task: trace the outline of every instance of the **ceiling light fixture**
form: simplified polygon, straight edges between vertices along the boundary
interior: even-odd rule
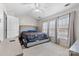
[[[40,12],[42,11],[38,8],[40,7],[38,3],[35,3],[35,12]]]
[[[41,11],[39,9],[35,9],[36,13],[37,12]]]

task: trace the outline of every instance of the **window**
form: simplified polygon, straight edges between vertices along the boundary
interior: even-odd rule
[[[68,30],[69,26],[68,28],[69,24],[69,15],[64,15],[66,16],[59,17],[59,19],[57,21],[57,38],[62,39],[66,39],[67,41],[68,37]]]
[[[48,34],[48,22],[43,22],[43,25],[42,32]]]
[[[56,26],[55,28],[56,20],[51,20],[49,23],[49,36],[52,37],[50,36],[55,37],[55,32],[56,28],[55,30]]]

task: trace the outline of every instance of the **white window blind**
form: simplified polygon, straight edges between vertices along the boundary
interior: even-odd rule
[[[65,15],[60,17],[59,18],[57,21],[57,38],[64,39],[68,39],[68,34],[69,22],[69,15]]]
[[[48,22],[43,22],[42,32],[48,34]]]
[[[55,28],[56,20],[51,20],[49,23],[49,36],[51,36],[55,37],[55,32],[56,28],[55,30],[56,26]]]

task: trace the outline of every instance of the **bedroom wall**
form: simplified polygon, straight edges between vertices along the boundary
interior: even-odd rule
[[[20,19],[20,25],[26,25],[37,26],[37,22],[34,18],[27,16],[22,16],[18,18]]]
[[[74,37],[75,40],[79,40],[79,7],[77,5],[77,7],[67,10],[59,12],[60,13],[55,14],[43,19],[43,21],[41,19],[41,24],[40,22],[39,28],[41,28],[42,31],[42,27],[40,27],[42,25],[42,22],[47,21],[52,20],[52,19],[62,15],[73,11],[76,11],[75,17],[74,21],[75,19],[74,24],[74,35],[75,39]],[[61,43],[63,44],[61,45],[66,44],[62,42],[64,42],[64,40],[59,43]]]
[[[78,40],[79,40],[79,8],[76,12],[76,13],[75,17],[76,15],[75,20],[75,25],[74,23],[75,27],[74,25],[75,35],[75,39]]]
[[[4,4],[0,3],[0,41],[2,41],[5,40],[6,38],[5,38],[5,30],[6,30],[6,28],[5,28],[5,15],[4,15],[4,11],[7,14],[7,12],[5,7]],[[15,23],[16,23],[16,18],[14,16],[7,15],[7,17],[8,19],[7,20],[9,20],[9,21],[7,25],[9,25],[10,27],[8,27],[8,29],[7,29],[8,31],[7,31],[7,36],[8,36],[8,34],[9,34],[9,37],[14,37],[17,36],[19,34],[19,28],[18,27],[19,27],[19,25],[17,27],[16,24],[14,25],[13,21],[15,20]],[[14,26],[18,28],[18,31],[17,30],[16,28],[14,28]],[[10,29],[12,29],[12,31]],[[15,33],[18,32],[18,33]],[[10,21],[12,21],[10,22]],[[12,22],[12,23],[11,23]],[[12,25],[13,25],[13,26]],[[10,33],[10,34],[9,33]]]
[[[74,30],[75,34],[75,39],[78,40],[79,40],[79,7],[77,7],[64,11],[60,12],[56,14],[55,14],[43,19],[43,21],[41,19],[41,23],[39,23],[42,24],[42,22],[46,21],[49,21],[56,17],[60,16],[67,13],[74,11],[76,11],[75,17],[74,21],[75,19],[74,28],[75,32]],[[40,27],[41,29],[43,28],[41,27]],[[38,25],[40,26],[42,25]]]
[[[38,28],[38,31],[42,32],[42,21],[40,19],[37,24]]]
[[[38,21],[35,19],[31,17],[27,16],[21,16],[20,18],[19,16],[20,28],[20,32],[25,30],[32,29],[36,29]]]
[[[3,13],[4,8],[3,4],[0,4],[0,41],[3,41],[4,37],[4,26],[3,28],[4,24]]]

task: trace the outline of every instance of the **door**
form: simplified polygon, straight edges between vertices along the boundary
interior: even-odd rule
[[[7,38],[13,38],[18,36],[19,34],[19,19],[15,17],[7,15]]]

